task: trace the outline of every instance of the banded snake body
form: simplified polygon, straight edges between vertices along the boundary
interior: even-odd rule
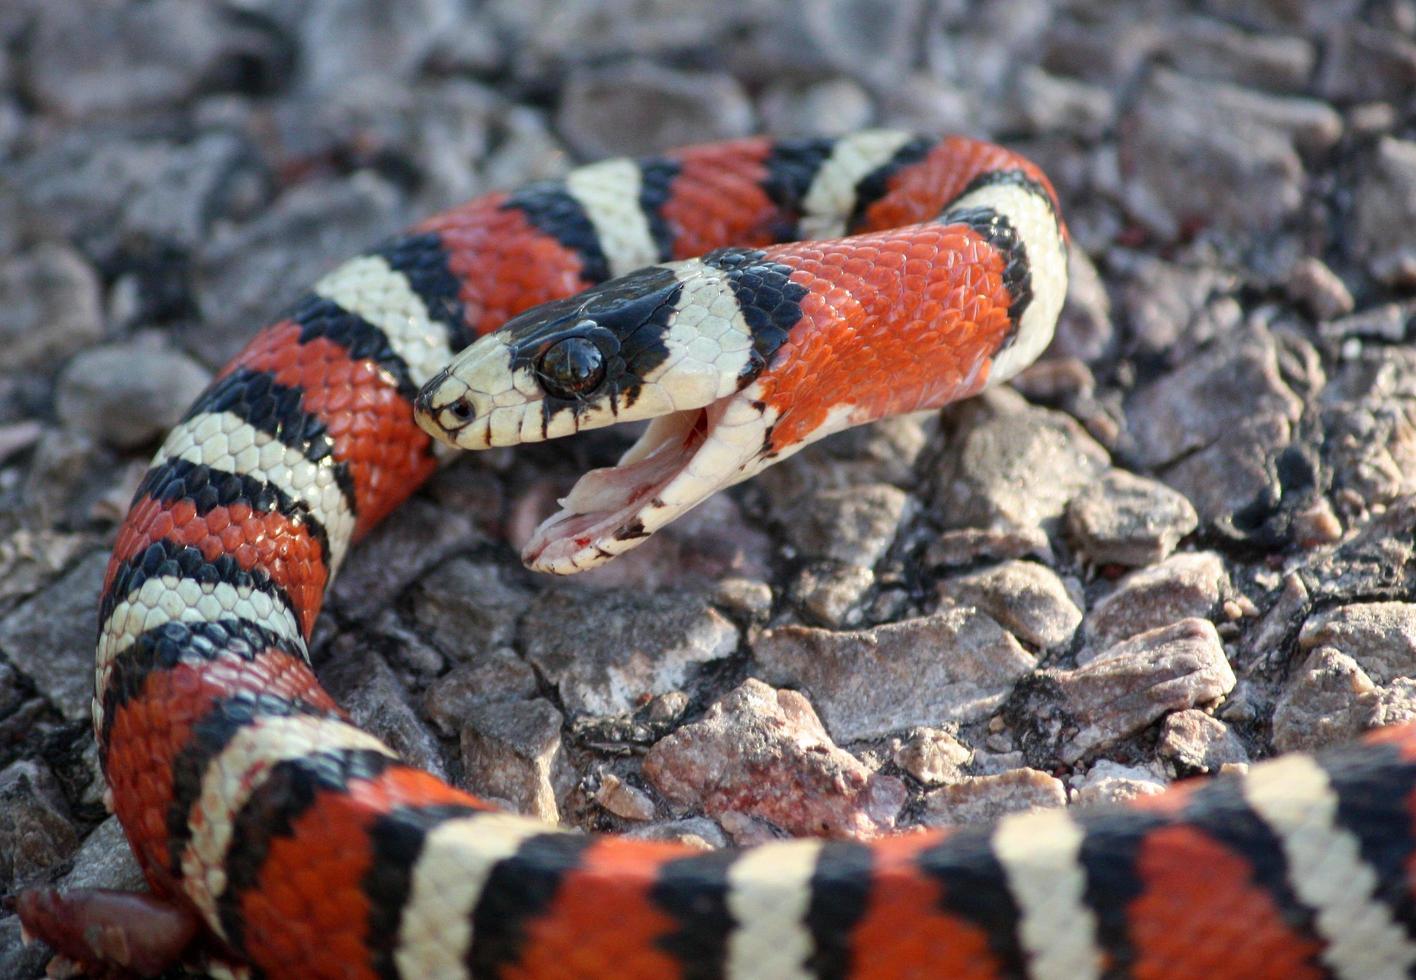
[[[893,414],[937,407],[1013,377],[1048,345],[1066,290],[1066,234],[1049,181],[1021,156],[976,140],[869,131],[834,139],[737,141],[692,147],[647,161],[612,160],[436,216],[331,272],[227,366],[163,444],[120,531],[101,597],[93,721],[113,805],[150,885],[151,896],[31,890],[18,903],[26,927],[91,972],[152,972],[200,951],[212,972],[276,978],[637,977],[1038,977],[1397,977],[1416,970],[1416,727],[1394,728],[1331,756],[1292,755],[1255,766],[1246,776],[1178,786],[1124,809],[1011,815],[993,825],[860,842],[799,840],[707,854],[674,844],[570,833],[503,812],[410,766],[348,721],[312,673],[307,646],[325,591],[349,547],[436,470],[443,442],[467,448],[512,445],[640,418],[651,424],[617,466],[586,474],[531,539],[523,556],[534,569],[566,574],[610,560],[712,494],[836,430]]]

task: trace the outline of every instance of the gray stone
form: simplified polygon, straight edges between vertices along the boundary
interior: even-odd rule
[[[839,632],[794,626],[765,631],[753,644],[755,673],[771,683],[803,688],[818,708],[833,737],[842,742],[875,737],[916,726],[975,720],[987,716],[1007,695],[1016,681],[1032,669],[1036,660],[991,618],[972,609],[953,608],[930,616],[859,631]]]
[[[677,688],[689,679],[700,664],[728,656],[737,647],[738,629],[701,597],[685,594],[597,593],[566,589],[546,592],[536,598],[519,625],[518,644],[530,662],[555,686],[567,710],[573,713],[616,714],[633,710],[645,697]]]
[[[774,514],[780,518],[800,499],[825,492],[879,484],[909,486],[915,482],[914,465],[923,452],[938,435],[937,414],[911,413],[851,428],[829,437],[765,471],[754,482],[764,493]]]
[[[1220,601],[1231,589],[1222,559],[1212,552],[1178,554],[1157,565],[1136,570],[1121,579],[1112,593],[1095,604],[1086,617],[1085,629],[1090,655],[1079,659],[1089,659],[1121,640],[1192,617],[1207,618],[1217,614]]]
[[[1273,744],[1278,751],[1307,751],[1350,741],[1363,732],[1381,724],[1380,690],[1354,659],[1330,647],[1320,647],[1313,650],[1279,697],[1273,716]]]
[[[1020,768],[997,774],[965,777],[958,782],[927,793],[922,821],[926,826],[966,826],[990,822],[1011,813],[1066,806],[1067,796],[1064,784],[1053,776],[1035,769]]]
[[[910,62],[920,37],[925,7],[923,0],[804,0],[797,9],[778,21],[783,43],[789,47],[805,42],[811,45],[812,52],[827,63],[851,74],[880,83],[893,81],[896,72],[892,67]]]
[[[1031,558],[1048,563],[1055,558],[1047,535],[1040,527],[1013,530],[1005,529],[998,530],[965,528],[942,532],[927,548],[924,558],[927,565],[934,567],[967,567],[979,562]]]
[[[1105,804],[1126,804],[1143,797],[1157,795],[1165,790],[1167,783],[1143,767],[1127,766],[1105,759],[1097,761],[1080,781],[1075,784],[1077,805],[1086,806]]]
[[[713,600],[716,605],[734,615],[756,621],[764,620],[771,612],[773,601],[773,593],[770,585],[763,581],[748,578],[730,577],[721,580],[714,591]]]
[[[1279,372],[1277,347],[1270,334],[1251,328],[1198,354],[1161,379],[1136,390],[1126,405],[1132,447],[1140,462],[1149,467],[1167,463],[1221,440],[1241,425],[1268,415],[1292,424],[1301,414],[1302,404]]]
[[[62,887],[70,889],[99,888],[134,891],[145,890],[145,880],[117,817],[110,816],[86,837],[73,858],[73,868],[62,880]]]
[[[529,701],[480,703],[470,706],[464,721],[460,739],[465,778],[469,789],[475,794],[507,801],[519,812],[554,824],[560,819],[555,784],[564,778],[561,734],[562,716],[551,703],[542,698]]]
[[[845,134],[866,127],[871,120],[873,108],[870,96],[856,81],[846,78],[838,77],[804,83],[785,81],[776,83],[763,92],[758,105],[766,131],[785,136],[821,136]]]
[[[1308,256],[1298,261],[1290,272],[1286,287],[1288,295],[1294,300],[1302,304],[1316,317],[1323,320],[1330,320],[1351,314],[1355,306],[1354,298],[1344,282],[1332,269],[1316,257]]]
[[[1233,18],[1257,28],[1264,28],[1280,32],[1302,31],[1316,33],[1324,29],[1355,19],[1362,4],[1360,0],[1242,0],[1204,0],[1203,6],[1219,17]]]
[[[1416,142],[1386,137],[1379,142],[1357,187],[1352,233],[1353,251],[1362,259],[1373,276],[1396,287],[1416,285],[1416,247],[1408,231],[1416,222]]]
[[[1194,17],[1181,21],[1170,31],[1162,49],[1167,63],[1187,76],[1227,82],[1281,92],[1296,92],[1305,89],[1317,62],[1317,52],[1312,42],[1306,38],[1285,34],[1248,32],[1217,19]]]
[[[523,576],[496,563],[456,557],[421,576],[413,590],[413,615],[430,640],[455,661],[475,659],[483,652],[510,644],[515,637],[517,621],[529,606],[534,594],[521,580]]]
[[[907,795],[899,779],[872,773],[853,756],[833,744],[806,698],[792,690],[775,690],[759,681],[750,679],[712,704],[702,719],[657,742],[644,759],[644,773],[657,790],[678,804],[699,807],[716,818],[732,813],[767,822],[790,833],[835,837],[870,837],[891,829]]]
[[[458,30],[487,30],[484,24],[459,24],[459,5],[452,0],[420,0],[395,4],[382,3],[377,0],[313,0],[306,6],[298,26],[301,55],[301,83],[316,92],[334,91],[361,76],[377,76],[387,85],[394,79],[412,74],[440,38]]]
[[[1299,648],[1306,651],[1319,647],[1330,647],[1352,658],[1377,684],[1387,684],[1399,677],[1416,677],[1416,604],[1401,602],[1368,602],[1328,609],[1315,613],[1306,620],[1299,635]]]
[[[1253,531],[1252,514],[1269,515],[1277,508],[1284,491],[1275,461],[1292,444],[1293,430],[1290,420],[1280,415],[1268,414],[1239,422],[1210,445],[1183,458],[1162,471],[1166,482],[1190,500],[1203,523],[1220,527],[1239,538]]]
[[[445,736],[455,734],[472,705],[489,702],[526,700],[534,696],[538,690],[534,670],[509,647],[496,647],[477,653],[470,659],[458,664],[449,673],[433,682],[424,696],[423,707],[428,717]]]
[[[836,628],[857,624],[863,619],[862,601],[875,583],[875,575],[869,567],[826,561],[812,563],[802,568],[790,586],[790,596],[810,619]]]
[[[1113,123],[1115,112],[1115,96],[1107,88],[1053,75],[1040,69],[1029,67],[1019,73],[1012,95],[1014,116],[1027,135],[1058,133],[1081,140],[1093,141],[1099,139]]]
[[[96,272],[77,253],[58,243],[46,243],[0,264],[0,308],[5,311],[0,320],[0,369],[7,371],[31,369],[56,362],[101,339],[104,328],[101,307],[100,285]]]
[[[1063,646],[1069,643],[1083,616],[1060,577],[1050,569],[1032,562],[1008,561],[988,569],[942,581],[939,585],[940,594],[962,605],[973,605],[991,617],[1025,643],[1042,650]]]
[[[1239,278],[1232,273],[1207,265],[1181,265],[1130,252],[1115,253],[1116,270],[1124,276],[1121,300],[1129,326],[1130,346],[1138,352],[1180,362],[1184,360],[1183,353],[1216,336],[1233,332],[1236,324],[1226,319],[1227,302],[1239,288]]]
[[[1084,488],[1068,503],[1067,529],[1079,552],[1093,563],[1141,566],[1155,563],[1167,557],[1179,541],[1194,530],[1199,520],[1194,508],[1185,497],[1161,483],[1120,470],[1112,469]]]
[[[1304,167],[1298,151],[1315,153],[1330,149],[1342,133],[1341,119],[1332,108],[1312,100],[1264,95],[1220,83],[1202,82],[1159,69],[1151,75],[1121,128],[1121,153],[1131,164],[1124,189],[1128,209],[1163,238],[1173,239],[1186,229],[1211,228],[1240,237],[1274,230],[1298,211],[1304,201]]]
[[[897,742],[892,752],[892,761],[920,782],[930,786],[959,780],[961,768],[973,759],[974,751],[945,730],[931,728],[920,728],[910,733],[905,740]]]
[[[380,656],[368,648],[365,642],[348,637],[336,642],[333,655],[318,673],[321,681],[358,727],[376,736],[396,752],[400,758],[441,778],[446,778],[446,772],[436,740],[418,717],[411,704],[406,688]]]
[[[1104,470],[1109,462],[1106,452],[1067,415],[1029,407],[1011,413],[994,415],[967,429],[956,447],[952,445],[939,469],[931,509],[950,527],[976,527],[1011,530],[1050,529],[1058,522],[1072,496]]]
[[[873,566],[887,551],[910,510],[910,497],[903,491],[889,484],[877,483],[843,489],[828,490],[792,502],[792,506],[774,508],[788,540],[803,557],[823,558],[868,568]]]
[[[1089,663],[1074,670],[1053,670],[1042,672],[1062,695],[1064,712],[1077,726],[1067,735],[1059,749],[1060,758],[1069,765],[1144,728],[1169,711],[1190,708],[1216,700],[1234,688],[1236,680],[1213,624],[1202,619],[1190,619],[1137,635],[1114,646]]]
[[[1249,755],[1243,744],[1230,726],[1200,709],[1186,709],[1167,715],[1163,721],[1157,751],[1162,758],[1172,761],[1183,773],[1198,772],[1216,772],[1225,764],[1241,764],[1249,762]]]
[[[594,795],[595,802],[612,814],[626,820],[639,821],[652,820],[655,814],[655,806],[652,798],[644,791],[611,773],[607,773],[602,777],[600,785]]]
[[[108,444],[123,449],[139,448],[173,427],[210,380],[210,372],[184,354],[168,349],[155,335],[85,350],[72,359],[61,373],[56,386],[56,408],[65,425],[82,429]]]
[[[24,603],[0,621],[0,652],[35,685],[36,689],[70,721],[89,721],[93,690],[94,602],[104,579],[109,556],[96,551],[83,558],[58,581]]]
[[[21,759],[0,771],[0,885],[6,893],[13,894],[21,887],[40,882],[50,868],[71,857],[79,847],[79,838],[71,824],[68,810],[53,774],[41,763]]]
[[[590,159],[619,155],[642,155],[693,142],[746,135],[754,125],[751,105],[738,83],[728,75],[670,70],[651,63],[637,61],[608,68],[573,72],[563,88],[556,119],[558,129],[578,152]]]
[[[186,338],[189,346],[203,361],[213,366],[226,362],[250,337],[254,325],[271,322],[323,273],[358,250],[391,234],[403,221],[397,194],[388,184],[363,171],[346,180],[298,186],[281,197],[261,217],[233,229],[220,231],[203,250],[197,267],[196,298],[206,323],[205,329]]]
[[[1318,92],[1328,99],[1341,102],[1364,102],[1383,101],[1400,105],[1416,86],[1416,40],[1359,20],[1353,20],[1326,34],[1324,38],[1325,57],[1317,79]]]
[[[726,848],[729,842],[721,827],[712,820],[702,817],[692,817],[658,822],[630,828],[623,836],[634,839],[671,842],[704,851]]]

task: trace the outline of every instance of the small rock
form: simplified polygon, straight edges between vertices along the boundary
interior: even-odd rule
[[[133,449],[148,443],[175,425],[210,380],[210,372],[182,353],[165,348],[155,336],[85,350],[72,359],[60,375],[56,387],[56,409],[64,425],[85,430],[107,444],[122,449]]]
[[[454,660],[465,660],[485,651],[510,644],[515,636],[517,622],[532,601],[533,594],[520,580],[519,574],[495,562],[456,557],[431,570],[419,579],[413,590],[413,616],[430,640]]]
[[[0,888],[12,895],[21,887],[40,882],[51,868],[72,856],[79,846],[79,839],[72,826],[62,794],[52,773],[41,763],[30,760],[20,760],[0,771]]]
[[[1202,619],[1188,619],[1132,637],[1114,646],[1089,663],[1072,671],[1058,670],[1044,671],[1043,675],[1055,682],[1063,700],[1064,711],[1079,727],[1059,748],[1060,759],[1070,764],[1145,727],[1169,711],[1184,709],[1216,700],[1234,688],[1236,680],[1213,624]]]
[[[674,71],[643,60],[602,69],[574,71],[566,81],[556,117],[557,128],[577,151],[588,160],[620,155],[644,155],[685,144],[746,135],[753,127],[752,105],[738,83],[726,74]]]
[[[1126,638],[1191,617],[1207,618],[1215,614],[1221,599],[1231,589],[1222,559],[1213,552],[1175,554],[1158,565],[1137,570],[1122,578],[1113,592],[1095,604],[1084,623],[1092,654]]]
[[[316,0],[298,6],[303,14],[297,26],[303,86],[316,92],[333,92],[362,76],[375,76],[388,85],[396,84],[396,80],[414,73],[436,42],[451,32],[488,30],[488,24],[459,24],[459,6],[452,0],[421,0],[391,5],[374,0]]]
[[[469,707],[461,733],[461,750],[468,787],[473,793],[508,801],[521,813],[552,823],[559,822],[559,813],[553,781],[562,777],[562,715],[548,700],[536,699],[531,701],[482,703]]]
[[[967,777],[957,783],[932,791],[926,795],[922,822],[927,826],[964,826],[990,822],[1010,813],[1039,809],[1065,807],[1067,800],[1065,785],[1058,779],[1037,769],[1019,768],[997,774]]]
[[[1312,750],[1348,741],[1381,723],[1380,693],[1373,681],[1353,658],[1329,647],[1320,647],[1313,650],[1279,697],[1273,716],[1273,745],[1280,752]]]
[[[94,604],[104,579],[109,557],[103,552],[94,552],[85,557],[64,576],[0,620],[0,651],[68,721],[90,721],[93,690]]]
[[[1339,102],[1377,102],[1401,103],[1416,86],[1416,41],[1392,31],[1355,19],[1324,35],[1325,56],[1317,80],[1318,92],[1328,99]]]
[[[713,600],[719,607],[736,614],[754,620],[763,620],[770,614],[774,599],[771,586],[764,581],[737,577],[728,577],[719,581],[714,591]]]
[[[1125,804],[1142,797],[1155,795],[1164,791],[1167,784],[1146,769],[1139,767],[1121,765],[1109,760],[1098,760],[1077,786],[1076,803],[1085,806],[1101,804]]]
[[[100,888],[133,891],[145,890],[145,880],[126,838],[123,829],[116,816],[110,816],[86,837],[74,857],[72,870],[62,878],[61,886],[69,889]]]
[[[939,584],[940,595],[962,605],[973,605],[991,617],[1021,640],[1044,651],[1069,643],[1083,616],[1060,577],[1049,568],[1032,562],[1009,561],[981,571],[945,580]]]
[[[1300,650],[1311,650],[1317,647],[1331,647],[1352,658],[1379,684],[1387,684],[1396,678],[1416,676],[1416,604],[1401,602],[1370,602],[1337,607],[1316,613],[1306,620],[1299,635]]]
[[[714,821],[701,817],[692,817],[633,827],[624,832],[624,836],[632,839],[672,842],[705,851],[726,848],[730,843],[720,826]]]
[[[1188,499],[1164,484],[1120,470],[1112,469],[1084,488],[1068,503],[1067,528],[1079,551],[1095,564],[1117,564],[1135,567],[1153,564],[1166,558],[1180,540],[1195,529],[1199,519]]]
[[[1386,137],[1379,141],[1366,171],[1357,185],[1352,232],[1353,251],[1366,262],[1368,270],[1379,280],[1398,287],[1416,285],[1416,248],[1407,232],[1416,222],[1416,142]]]
[[[1019,73],[1015,85],[1012,110],[1025,134],[1059,133],[1085,141],[1094,141],[1100,138],[1113,123],[1115,112],[1115,96],[1107,88],[1050,74],[1038,68],[1026,67]]]
[[[1177,363],[1184,363],[1183,353],[1215,337],[1232,333],[1236,325],[1231,321],[1224,321],[1225,311],[1240,283],[1236,274],[1207,264],[1185,265],[1165,261],[1146,254],[1118,252],[1117,272],[1122,276],[1121,302],[1130,327],[1128,346],[1140,354],[1161,357]]]
[[[738,629],[700,596],[676,593],[648,594],[590,592],[560,588],[537,596],[520,623],[518,643],[527,658],[548,681],[556,685],[567,711],[604,715],[631,711],[644,697],[675,689],[687,681],[698,665],[730,655],[738,644]]]
[[[626,820],[645,821],[653,819],[656,810],[652,798],[642,790],[626,782],[613,774],[606,773],[602,778],[600,786],[594,795],[595,801],[609,812]]]
[[[7,371],[38,368],[63,359],[102,338],[104,328],[101,306],[101,286],[96,272],[79,255],[63,245],[46,243],[0,264],[0,308],[6,312],[0,319],[0,369]]]
[[[1317,53],[1312,42],[1303,37],[1245,31],[1217,19],[1194,17],[1180,21],[1162,48],[1169,64],[1187,76],[1227,82],[1282,92],[1300,91],[1307,86],[1317,59]]]
[[[829,559],[867,568],[874,566],[894,541],[899,525],[907,518],[910,502],[909,494],[889,484],[879,483],[817,493],[804,500],[793,500],[789,508],[775,508],[787,539],[803,557]]]
[[[1355,301],[1349,289],[1340,277],[1318,257],[1306,256],[1295,263],[1289,274],[1286,289],[1290,298],[1303,305],[1316,317],[1322,320],[1330,320],[1351,314],[1355,307]]]
[[[948,733],[939,729],[923,728],[913,732],[893,750],[892,759],[895,764],[925,785],[936,785],[957,780],[960,774],[960,769],[973,759],[973,750]]]
[[[680,804],[697,806],[716,817],[731,812],[770,823],[792,834],[850,838],[873,837],[892,829],[907,794],[900,780],[872,773],[853,756],[833,744],[806,698],[794,691],[774,689],[751,678],[712,704],[702,719],[657,742],[644,759],[644,774],[661,793]]]
[[[972,721],[986,716],[1006,697],[1015,682],[1033,668],[1036,660],[991,618],[972,609],[954,608],[930,616],[859,631],[841,632],[795,626],[764,631],[752,645],[757,674],[771,683],[799,687],[808,692],[834,737],[843,742],[876,737],[915,726],[932,726],[948,721]]]
[[[860,604],[876,580],[871,568],[825,561],[812,563],[802,568],[791,586],[790,595],[810,618],[834,628],[852,625],[863,619]]]
[[[1198,709],[1187,709],[1167,715],[1162,724],[1158,752],[1161,757],[1173,761],[1182,772],[1216,772],[1225,764],[1247,763],[1249,759],[1247,750],[1229,725]]]
[[[449,673],[433,682],[424,696],[423,707],[428,717],[444,735],[452,735],[459,729],[471,706],[485,702],[527,700],[537,693],[537,685],[534,670],[509,647],[497,647],[475,655],[472,659],[456,665]]]
[[[1290,423],[1298,420],[1303,404],[1286,383],[1279,370],[1277,345],[1270,333],[1251,327],[1203,351],[1157,381],[1136,390],[1127,403],[1126,410],[1134,451],[1142,465],[1157,467],[1212,444],[1259,416],[1275,416]]]
[[[839,77],[803,84],[790,81],[780,82],[767,88],[759,98],[758,105],[766,131],[783,136],[826,136],[850,133],[869,125],[873,110],[871,97],[857,82],[848,78]]]
[[[1060,518],[1070,498],[1107,468],[1108,454],[1067,415],[1028,406],[1006,414],[993,415],[967,430],[956,445],[952,445],[939,469],[931,508],[950,527],[974,527],[1013,530],[1049,529]]]
[[[319,672],[320,680],[357,726],[381,739],[404,760],[441,778],[446,778],[443,760],[436,741],[410,705],[406,689],[382,658],[367,648],[365,643],[347,635],[335,641],[333,655]]]
[[[962,528],[941,533],[926,549],[925,563],[933,567],[966,567],[979,562],[1031,558],[1045,563],[1055,560],[1047,534],[1040,528],[1008,530]]]

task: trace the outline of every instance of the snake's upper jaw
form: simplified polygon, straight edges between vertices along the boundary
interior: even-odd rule
[[[750,389],[699,408],[658,416],[615,466],[594,470],[584,475],[560,502],[562,509],[541,524],[521,551],[524,563],[534,570],[556,574],[573,574],[599,565],[629,550],[714,493],[751,476],[765,464],[764,451],[771,422],[761,403],[754,400]]]

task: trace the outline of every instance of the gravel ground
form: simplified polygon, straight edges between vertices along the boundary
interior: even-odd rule
[[[140,878],[105,809],[88,718],[94,607],[107,546],[156,442],[218,365],[322,271],[417,216],[600,156],[749,133],[837,133],[873,123],[992,136],[1031,154],[1056,181],[1074,237],[1072,291],[1054,347],[1016,386],[925,420],[896,420],[835,438],[717,499],[614,566],[566,583],[521,571],[513,550],[580,470],[612,460],[627,437],[605,432],[561,446],[491,453],[454,464],[351,556],[316,635],[321,675],[358,719],[421,764],[522,811],[581,827],[719,846],[788,834],[875,835],[902,826],[967,822],[1021,807],[1123,799],[1281,751],[1315,747],[1416,714],[1416,351],[1405,345],[1416,324],[1416,10],[1414,0],[807,0],[729,4],[704,0],[349,0],[159,0],[83,4],[9,0],[0,7],[0,841],[0,893],[45,880],[131,888]],[[0,976],[37,976],[44,951],[21,949],[15,919],[0,917]]]

